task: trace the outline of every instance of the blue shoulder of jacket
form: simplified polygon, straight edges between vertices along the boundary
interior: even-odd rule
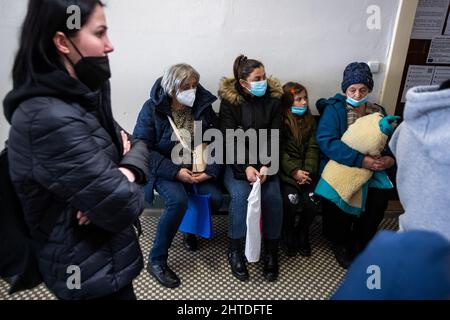
[[[324,115],[323,114],[328,107],[332,107],[336,109],[336,111],[345,106],[346,97],[344,95],[337,93],[335,96],[328,99],[324,99],[324,98],[318,100],[316,104],[317,110],[318,110],[320,115]]]

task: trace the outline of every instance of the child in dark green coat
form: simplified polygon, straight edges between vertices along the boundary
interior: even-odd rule
[[[315,121],[309,109],[307,91],[303,86],[297,83],[289,82],[283,86],[283,93],[281,108],[283,115],[283,120],[281,146],[281,170],[280,175],[282,183],[281,187],[284,207],[282,242],[285,253],[289,256],[295,256],[298,251],[303,256],[311,256],[311,246],[309,240],[309,228],[315,216],[315,210],[313,194],[314,187],[316,183],[319,166],[319,148],[315,136],[316,126]]]

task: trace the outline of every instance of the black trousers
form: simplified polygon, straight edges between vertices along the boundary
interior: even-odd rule
[[[376,233],[380,224],[383,219],[388,203],[388,194],[387,190],[369,188],[366,204],[366,211],[362,212],[359,217],[349,214],[343,211],[333,203],[327,199],[323,199],[323,214],[322,219],[323,233],[326,238],[335,244],[349,246],[357,252],[361,252],[367,245]]]
[[[308,196],[309,192],[313,192],[314,188],[315,187],[306,185],[300,189],[293,186],[293,185],[286,183],[282,183],[281,187],[283,202],[283,216],[282,239],[285,244],[289,246],[296,246],[299,237],[303,235],[307,237],[309,236],[309,228],[313,221],[315,216],[315,212],[308,204]]]

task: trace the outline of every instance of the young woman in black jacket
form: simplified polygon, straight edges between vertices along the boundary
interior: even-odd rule
[[[30,232],[40,249],[38,253],[39,269],[48,288],[60,299],[135,299],[132,282],[139,274],[143,266],[142,254],[134,227],[144,207],[144,191],[137,183],[146,183],[148,152],[144,142],[130,140],[127,135],[113,119],[110,100],[108,55],[114,49],[107,35],[107,26],[102,2],[95,0],[72,0],[71,5],[78,6],[81,20],[80,29],[70,29],[67,1],[60,0],[38,1],[30,0],[13,69],[13,89],[4,100],[4,114],[11,124],[8,155],[11,179],[21,203]],[[44,229],[41,222],[51,216],[55,219],[52,228]]]
[[[219,117],[223,134],[227,136],[227,131],[241,129],[246,132],[250,133],[254,132],[258,141],[238,143],[232,151],[230,143],[226,143],[226,150],[227,158],[235,156],[234,152],[242,147],[245,151],[245,164],[239,164],[238,157],[233,159],[233,164],[229,163],[225,171],[224,183],[231,196],[229,227],[230,249],[228,255],[229,261],[233,275],[240,280],[247,280],[249,276],[243,256],[243,243],[246,233],[247,199],[252,189],[252,184],[259,178],[262,184],[262,225],[265,251],[264,256],[264,277],[269,281],[275,281],[278,276],[278,241],[280,237],[282,221],[282,201],[279,180],[276,174],[279,167],[279,152],[271,150],[271,146],[278,146],[279,140],[273,141],[281,126],[280,99],[283,93],[281,85],[278,81],[266,77],[265,69],[262,63],[241,55],[234,61],[234,78],[223,78],[219,92],[221,100]],[[270,153],[272,161],[270,165],[273,175],[268,175],[269,170],[268,165],[262,161],[264,147]],[[251,150],[256,144],[260,147],[256,156]],[[268,132],[267,136],[262,135],[263,129]]]

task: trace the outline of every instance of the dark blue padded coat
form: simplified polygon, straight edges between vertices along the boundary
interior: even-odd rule
[[[146,142],[150,151],[150,163],[149,161],[150,174],[148,183],[145,187],[146,200],[151,204],[153,201],[153,191],[157,179],[175,180],[180,167],[172,162],[171,157],[171,153],[177,142],[171,140],[173,130],[167,117],[171,115],[170,97],[163,90],[161,83],[162,78],[158,78],[151,90],[150,97],[144,104],[139,114],[133,134],[135,138]],[[219,125],[218,118],[212,107],[212,103],[218,99],[199,84],[197,88],[195,101],[193,107],[193,112],[195,121],[202,121],[202,135],[208,129],[218,129]],[[204,172],[216,179],[220,176],[221,170],[221,165],[217,164],[209,164]]]

